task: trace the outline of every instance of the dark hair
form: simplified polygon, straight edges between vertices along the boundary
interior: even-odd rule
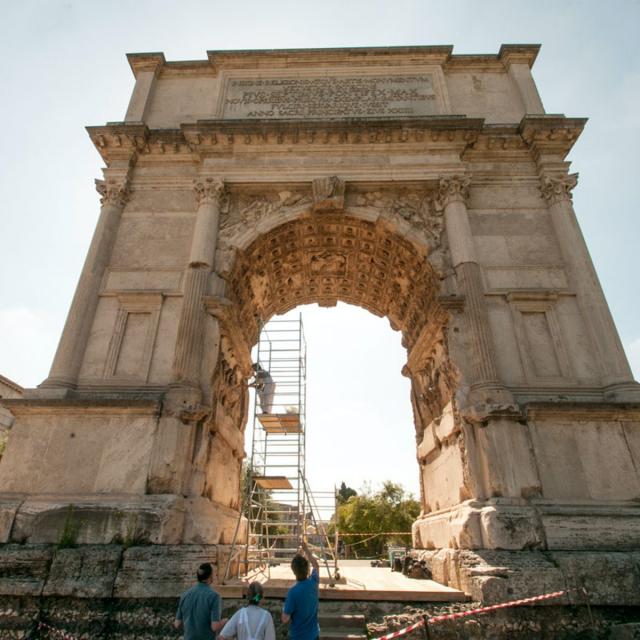
[[[251,604],[257,605],[263,597],[263,589],[262,585],[258,582],[252,582],[248,588],[247,595],[247,599],[250,605]]]
[[[304,580],[308,577],[309,565],[307,558],[301,555],[295,555],[291,562],[291,568],[296,577],[297,580],[300,581]]]
[[[211,563],[204,563],[199,566],[196,574],[198,582],[207,582],[213,573],[213,569]]]

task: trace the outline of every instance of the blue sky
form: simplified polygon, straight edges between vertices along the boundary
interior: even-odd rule
[[[230,2],[181,0],[93,1],[4,1],[0,29],[0,115],[4,124],[0,165],[0,372],[26,386],[35,386],[46,376],[96,221],[99,207],[92,180],[100,175],[101,162],[83,127],[123,119],[134,81],[125,58],[125,52],[163,51],[168,59],[203,59],[207,49],[223,49],[454,44],[456,53],[496,53],[502,43],[542,43],[542,49],[533,71],[546,111],[591,118],[570,157],[581,178],[573,197],[577,215],[636,376],[640,377],[640,334],[637,260],[640,219],[636,211],[640,197],[637,155],[640,144],[640,49],[637,38],[640,12],[639,0],[596,1],[562,0],[456,2],[355,0]],[[390,476],[416,490],[411,419],[406,382],[399,374],[403,356],[398,339],[386,322],[357,309],[339,307],[333,310],[304,310],[309,332],[317,346],[315,393],[320,410],[310,423],[318,435],[309,463],[320,482],[341,474],[356,487],[366,479],[376,482]],[[324,429],[349,434],[348,448],[372,445],[357,465],[339,460],[320,435]],[[398,425],[398,464],[391,464],[377,441]],[[347,379],[339,377],[337,364],[351,368]]]

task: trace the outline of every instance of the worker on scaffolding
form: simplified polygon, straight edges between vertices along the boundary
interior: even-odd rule
[[[253,365],[255,379],[254,382],[262,412],[266,414],[271,414],[272,412],[276,385],[269,371],[263,368],[258,362]]]

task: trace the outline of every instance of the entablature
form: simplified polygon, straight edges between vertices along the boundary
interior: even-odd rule
[[[374,118],[335,120],[201,120],[193,124],[184,124],[178,129],[149,129],[146,125],[137,123],[109,123],[104,126],[86,127],[90,137],[108,166],[115,160],[134,155],[169,156],[188,155],[193,162],[211,156],[236,152],[275,149],[281,146],[295,146],[305,153],[339,147],[345,151],[363,147],[383,151],[396,150],[396,145],[419,152],[454,152],[465,160],[483,157],[496,157],[506,151],[531,153],[536,161],[543,155],[564,159],[579,136],[586,122],[586,118],[570,118],[560,115],[547,116],[525,116],[518,125],[487,125],[482,118],[470,118],[463,116],[428,116],[405,119]]]

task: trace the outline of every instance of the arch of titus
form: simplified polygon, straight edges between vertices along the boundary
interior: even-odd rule
[[[136,83],[124,120],[87,129],[106,166],[96,184],[101,206],[97,226],[48,378],[23,398],[6,402],[16,419],[0,470],[0,541],[55,544],[76,516],[78,543],[107,544],[128,538],[158,545],[222,545],[229,544],[237,516],[253,346],[261,323],[300,304],[349,302],[386,318],[401,334],[407,357],[402,373],[410,379],[423,512],[413,526],[413,547],[426,550],[504,550],[516,558],[532,551],[630,552],[640,541],[640,396],[576,220],[571,198],[578,179],[566,159],[586,119],[546,114],[530,71],[539,47],[508,44],[495,55],[454,55],[450,46],[357,49],[209,52],[206,60],[168,63],[161,53],[129,55]]]

